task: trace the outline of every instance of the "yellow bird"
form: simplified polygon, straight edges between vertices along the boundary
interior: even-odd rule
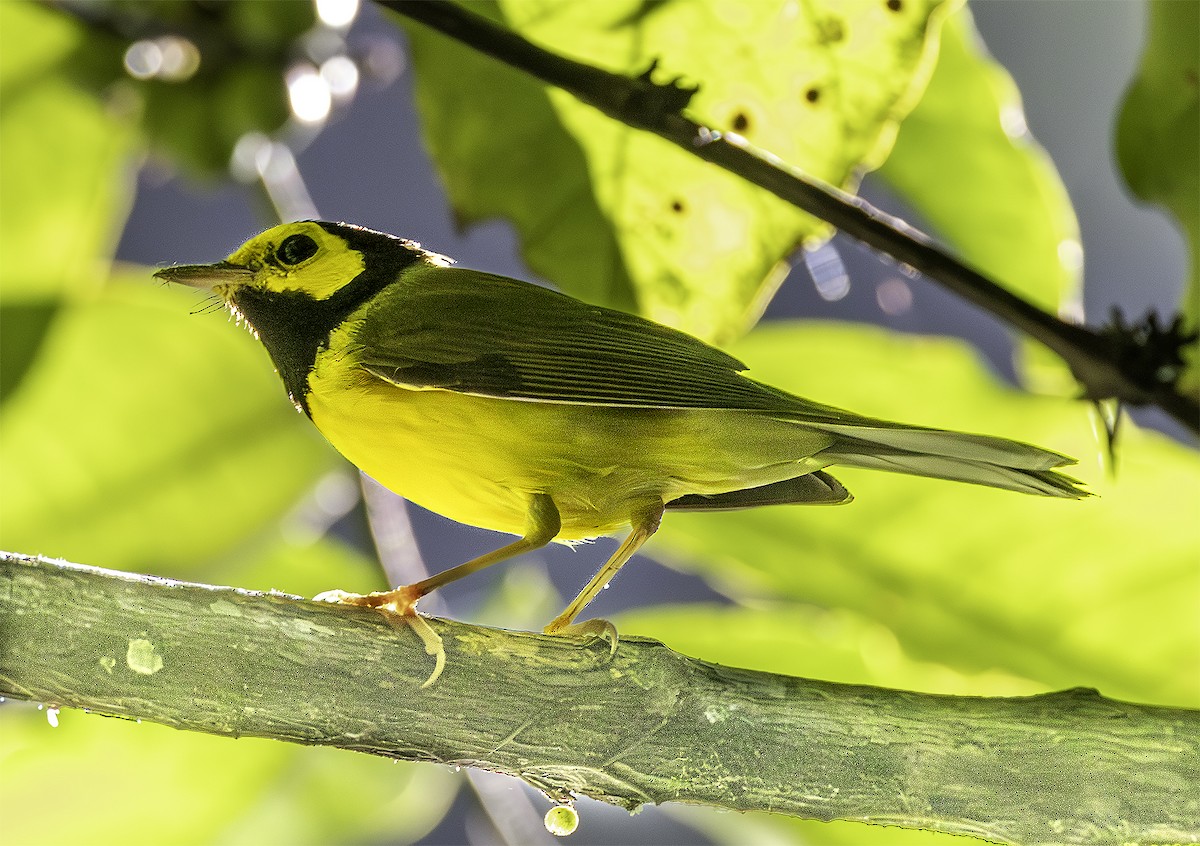
[[[161,269],[158,278],[214,291],[265,345],[293,402],[346,458],[390,490],[458,522],[519,536],[513,543],[414,584],[346,601],[411,614],[418,598],[451,581],[550,542],[592,538],[631,528],[623,544],[545,632],[579,631],[573,620],[658,527],[665,510],[728,510],[784,503],[833,504],[848,502],[851,494],[824,469],[836,465],[862,467],[978,484],[1044,496],[1078,498],[1088,494],[1055,468],[1074,462],[1061,454],[1001,438],[916,427],[865,417],[798,397],[743,376],[743,363],[694,337],[634,315],[591,305],[530,283],[462,268],[408,240],[343,223],[309,221],[279,225],[250,240],[223,262]]]

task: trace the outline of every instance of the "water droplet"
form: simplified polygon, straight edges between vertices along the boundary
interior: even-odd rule
[[[557,836],[569,836],[578,828],[579,816],[575,808],[570,805],[558,805],[548,810],[544,818],[544,824],[547,831],[551,834]]]
[[[57,728],[59,725],[59,709],[55,707],[50,707],[46,709],[47,721],[52,728]]]

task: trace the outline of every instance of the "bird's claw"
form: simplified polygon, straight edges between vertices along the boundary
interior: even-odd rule
[[[421,690],[434,684],[444,670],[446,658],[443,640],[424,617],[416,612],[416,602],[421,597],[408,587],[401,587],[394,590],[370,593],[365,595],[338,590],[325,591],[315,597],[313,601],[328,602],[376,609],[395,628],[408,627],[421,639],[427,654],[435,658],[435,666],[429,677],[420,685]]]
[[[601,639],[607,641],[609,645],[609,661],[615,656],[619,640],[618,632],[614,624],[605,619],[598,618],[576,623],[561,623],[557,620],[553,621],[543,629],[545,634],[557,636],[580,637],[592,640]]]

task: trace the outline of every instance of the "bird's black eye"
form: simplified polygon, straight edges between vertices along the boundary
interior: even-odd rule
[[[301,234],[295,234],[285,239],[280,245],[276,252],[279,261],[286,265],[295,265],[300,263],[316,254],[318,247],[317,243],[309,236]]]

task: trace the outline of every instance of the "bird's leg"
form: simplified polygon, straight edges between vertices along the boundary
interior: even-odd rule
[[[532,497],[528,516],[529,524],[523,537],[503,547],[409,585],[365,595],[343,594],[336,599],[341,603],[375,608],[399,615],[413,615],[417,601],[434,590],[504,560],[547,545],[560,531],[561,523],[558,511],[549,495],[540,492]]]
[[[610,641],[611,649],[615,652],[617,641],[616,629],[608,620],[591,620],[575,625],[574,619],[616,575],[619,570],[658,529],[664,512],[664,505],[660,500],[634,516],[631,532],[617,550],[563,612],[544,628],[545,634],[588,634],[604,637]]]
[[[441,637],[436,633],[427,621],[416,613],[415,605],[420,598],[452,581],[465,577],[486,567],[522,553],[545,546],[557,535],[561,527],[560,515],[548,494],[535,494],[530,502],[529,525],[524,537],[503,547],[415,583],[390,590],[361,595],[338,591],[328,591],[315,598],[319,601],[328,601],[357,606],[374,608],[382,612],[389,623],[395,625],[399,622],[407,623],[421,639],[427,652],[436,659],[434,671],[420,687],[428,687],[437,679],[445,665],[445,652]]]

